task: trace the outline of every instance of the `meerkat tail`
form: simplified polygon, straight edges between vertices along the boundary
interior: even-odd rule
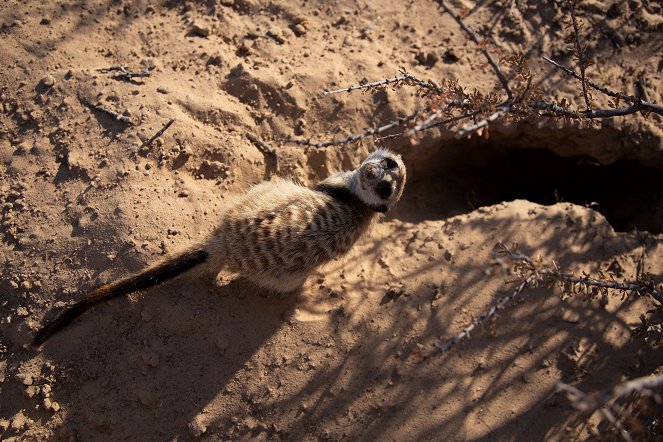
[[[151,287],[173,278],[205,262],[210,254],[204,250],[196,250],[183,253],[131,275],[93,290],[82,300],[78,302],[54,319],[46,324],[35,336],[33,340],[33,346],[38,347],[56,333],[62,329],[90,308],[97,304],[107,300]]]

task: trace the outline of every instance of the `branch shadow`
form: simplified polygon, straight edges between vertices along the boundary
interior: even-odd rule
[[[443,250],[429,257],[427,263],[409,271],[392,269],[407,288],[407,293],[384,304],[379,289],[344,279],[347,293],[366,293],[349,311],[347,305],[331,311],[328,337],[339,357],[325,357],[323,352],[313,352],[312,360],[321,360],[321,366],[311,370],[295,389],[261,403],[254,416],[262,421],[275,421],[285,426],[280,436],[297,441],[309,437],[358,440],[382,440],[388,438],[418,440],[546,439],[560,435],[574,412],[564,398],[555,393],[554,384],[560,379],[590,390],[616,383],[622,377],[643,374],[663,363],[661,355],[642,356],[642,345],[629,339],[634,312],[643,311],[645,299],[610,300],[609,308],[577,299],[562,301],[553,290],[531,289],[471,337],[440,356],[421,357],[430,353],[431,345],[453,335],[502,297],[503,283],[486,273],[493,242],[489,239],[482,243],[474,244],[448,262]],[[497,232],[501,241],[527,243],[526,253],[541,253],[546,258],[553,257],[563,268],[596,270],[596,266],[634,250],[641,243],[633,237],[615,234],[604,221],[597,226],[567,226],[563,216],[545,223],[540,220],[526,220],[498,209],[499,216],[470,216],[454,226],[455,231]],[[328,272],[362,266],[374,281],[384,280],[385,270],[378,262],[386,246],[382,240],[368,243],[358,254]],[[409,236],[415,234],[422,224],[402,227],[400,233],[391,232],[389,247],[400,251]],[[293,366],[282,366],[273,374],[283,379],[301,377]],[[359,258],[375,263],[373,267],[357,262]],[[394,258],[394,262],[406,262],[406,256]],[[443,296],[435,296],[436,288],[442,287]],[[485,298],[486,291],[494,293],[491,300]],[[431,286],[430,281],[439,280],[439,285]],[[555,226],[551,232],[544,225]]]

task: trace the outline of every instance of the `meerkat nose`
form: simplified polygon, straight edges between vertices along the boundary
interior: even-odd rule
[[[382,182],[378,183],[375,189],[377,194],[383,199],[385,199],[389,198],[392,194],[392,187],[390,183],[386,181],[380,181]]]

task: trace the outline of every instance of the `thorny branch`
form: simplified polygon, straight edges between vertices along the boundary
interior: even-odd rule
[[[635,104],[639,104],[641,106],[641,110],[647,110],[663,116],[663,106],[643,100],[637,97],[612,91],[605,87],[587,80],[587,85],[600,92],[608,96]],[[549,63],[562,70],[568,74],[580,80],[581,76],[571,69],[545,56],[542,58]]]
[[[652,394],[652,390],[663,385],[663,373],[659,374],[645,376],[621,383],[611,388],[598,392],[586,393],[573,386],[560,382],[556,385],[557,391],[565,392],[575,409],[588,416],[598,410],[619,432],[623,439],[630,442],[632,439],[619,420],[612,414],[610,403],[621,397],[627,396],[635,392],[647,393]],[[661,397],[655,396],[658,403],[661,404]]]
[[[487,117],[473,124],[469,125],[464,125],[457,131],[457,135],[461,137],[470,134],[474,133],[483,128],[487,128],[490,123],[504,116],[506,110],[500,109],[495,112]]]
[[[632,393],[652,390],[663,385],[663,373],[655,375],[649,375],[626,381],[615,386],[589,395],[582,393],[576,397],[569,397],[577,410],[586,413],[590,413],[601,407],[605,406],[610,402],[620,397],[627,396]],[[572,387],[561,382],[557,384],[558,390],[570,392],[569,386],[575,391],[580,391]]]
[[[368,90],[373,89],[391,84],[411,84],[416,85],[423,89],[434,89],[438,94],[442,92],[437,85],[430,80],[427,82],[418,78],[408,73],[403,69],[401,69],[401,75],[391,78],[376,81],[357,84],[345,88],[323,92],[323,96],[340,93],[351,92],[357,90]]]
[[[649,295],[659,303],[663,305],[663,296],[651,280],[648,275],[640,275],[637,282],[622,282],[614,280],[612,276],[600,273],[600,279],[593,278],[588,275],[578,276],[561,272],[555,261],[551,267],[541,265],[525,255],[513,251],[501,242],[498,246],[499,256],[495,259],[501,263],[501,258],[505,258],[513,262],[513,271],[521,279],[535,276],[536,286],[549,286],[557,284],[561,287],[565,296],[569,296],[577,294],[583,294],[591,298],[601,294],[607,294],[608,290],[615,290],[623,294],[632,293],[639,295]]]
[[[404,125],[404,124],[413,120],[419,116],[420,112],[416,111],[410,115],[400,118],[380,127],[366,130],[365,132],[340,139],[326,142],[315,143],[309,140],[296,139],[290,138],[285,140],[285,142],[306,146],[318,148],[322,148],[344,144],[360,140],[372,136],[377,135],[388,130]]]
[[[388,85],[395,87],[415,86],[420,97],[426,101],[421,110],[376,128],[371,128],[364,131],[341,139],[318,143],[308,139],[287,138],[284,142],[319,148],[331,147],[353,142],[374,136],[378,139],[412,136],[419,132],[435,127],[444,127],[450,131],[455,124],[468,119],[473,120],[457,129],[455,135],[459,137],[475,134],[479,134],[487,138],[489,124],[499,120],[514,122],[527,121],[544,117],[555,119],[575,120],[588,124],[592,120],[625,116],[637,113],[648,114],[652,112],[663,116],[663,107],[642,98],[612,91],[607,88],[592,82],[586,76],[585,69],[590,63],[585,57],[579,34],[580,27],[573,8],[573,0],[566,0],[571,6],[573,34],[569,36],[568,43],[575,42],[573,50],[580,62],[580,74],[544,56],[546,61],[581,81],[586,106],[583,110],[571,108],[571,103],[564,98],[560,100],[545,98],[533,79],[527,60],[522,53],[516,52],[500,59],[511,68],[511,85],[495,60],[477,34],[465,24],[461,16],[444,0],[437,0],[441,7],[453,17],[459,25],[481,49],[496,75],[503,89],[507,92],[508,98],[502,102],[496,93],[483,94],[477,90],[469,92],[455,80],[444,79],[440,85],[430,80],[424,81],[401,68],[400,75],[391,78],[353,85],[349,87],[323,92],[327,95],[358,90],[373,91]],[[609,109],[597,109],[592,106],[590,87],[612,98]],[[401,132],[380,137],[376,136],[400,126],[407,126]],[[620,100],[631,104],[627,107],[619,107]]]
[[[512,292],[502,298],[488,310],[472,322],[459,333],[441,344],[433,344],[437,353],[443,353],[463,339],[469,337],[470,333],[510,302],[527,288],[550,286],[557,284],[561,286],[564,294],[583,294],[591,298],[597,295],[605,293],[609,290],[615,290],[622,293],[631,292],[640,295],[647,294],[663,305],[663,297],[660,292],[646,275],[642,275],[641,280],[631,283],[620,282],[602,274],[602,279],[593,278],[586,275],[580,277],[570,274],[561,272],[554,262],[552,267],[541,266],[528,256],[513,251],[500,242],[497,246],[496,264],[504,264],[505,258],[513,263],[513,273],[517,276],[519,283]]]
[[[576,54],[579,62],[582,90],[587,110],[589,110],[591,106],[590,99],[587,90],[585,68],[585,63],[583,49],[581,45],[579,29],[575,13],[575,0],[568,0],[567,2],[570,8],[570,13],[574,32],[575,48]]]
[[[272,148],[259,138],[252,133],[248,132],[246,134],[247,140],[248,138],[264,156],[271,158],[274,164],[274,171],[279,173],[280,169],[280,163],[278,154],[276,150]]]

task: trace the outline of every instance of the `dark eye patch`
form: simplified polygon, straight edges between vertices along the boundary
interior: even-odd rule
[[[390,158],[388,158],[385,160],[385,164],[388,169],[394,169],[398,167],[398,165],[396,161]]]

